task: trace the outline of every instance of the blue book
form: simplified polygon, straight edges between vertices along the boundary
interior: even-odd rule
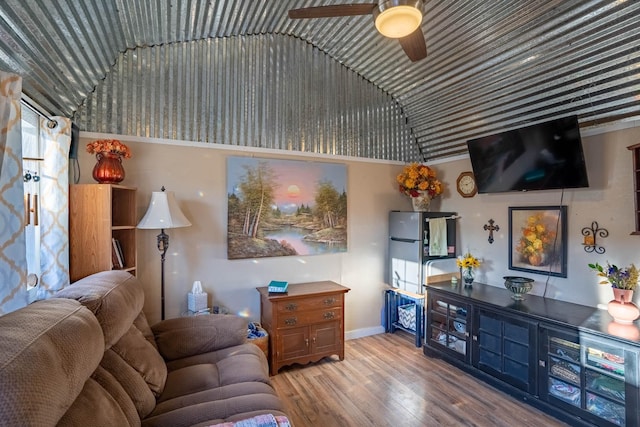
[[[271,281],[268,287],[268,292],[279,293],[285,293],[287,292],[288,282],[284,281]]]

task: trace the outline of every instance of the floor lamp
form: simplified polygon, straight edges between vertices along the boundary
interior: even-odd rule
[[[165,282],[164,267],[165,257],[169,244],[169,236],[165,233],[165,229],[177,228],[191,226],[191,224],[181,211],[177,203],[173,192],[169,191],[165,191],[164,185],[160,192],[152,192],[151,200],[148,208],[144,216],[137,226],[140,229],[159,229],[162,231],[157,236],[157,246],[161,256],[161,320],[165,320]]]

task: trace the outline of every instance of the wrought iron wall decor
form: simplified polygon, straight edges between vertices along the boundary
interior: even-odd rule
[[[609,233],[605,228],[600,228],[597,222],[593,221],[590,227],[584,227],[582,230],[582,234],[584,238],[583,244],[585,252],[590,253],[594,252],[598,254],[601,254],[605,253],[605,248],[597,244],[597,237],[604,238],[608,237]]]
[[[491,219],[487,222],[490,224],[486,224],[482,227],[485,231],[489,231],[488,241],[491,245],[494,241],[493,232],[495,231],[499,231],[499,228],[500,229],[498,225],[494,225],[495,221]]]

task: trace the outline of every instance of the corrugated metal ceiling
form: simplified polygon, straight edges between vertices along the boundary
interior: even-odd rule
[[[570,114],[578,114],[584,127],[640,117],[640,0],[604,0],[579,1],[553,0],[511,0],[425,1],[423,25],[429,57],[414,64],[409,61],[396,41],[384,38],[376,32],[370,16],[290,21],[286,11],[291,8],[364,1],[335,0],[243,1],[179,0],[72,0],[52,2],[48,0],[5,0],[0,3],[0,67],[22,75],[24,92],[52,113],[72,116],[98,84],[105,79],[119,54],[137,47],[242,35],[276,34],[297,37],[313,45],[394,98],[402,106],[425,160],[466,152],[465,140],[500,130]]]

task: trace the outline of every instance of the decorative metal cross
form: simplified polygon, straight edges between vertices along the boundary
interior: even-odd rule
[[[493,219],[491,219],[490,218],[488,226],[486,223],[483,227],[485,231],[489,231],[488,241],[491,245],[494,241],[493,232],[495,231],[499,231],[499,226],[497,225],[494,226],[494,222],[495,223]]]

